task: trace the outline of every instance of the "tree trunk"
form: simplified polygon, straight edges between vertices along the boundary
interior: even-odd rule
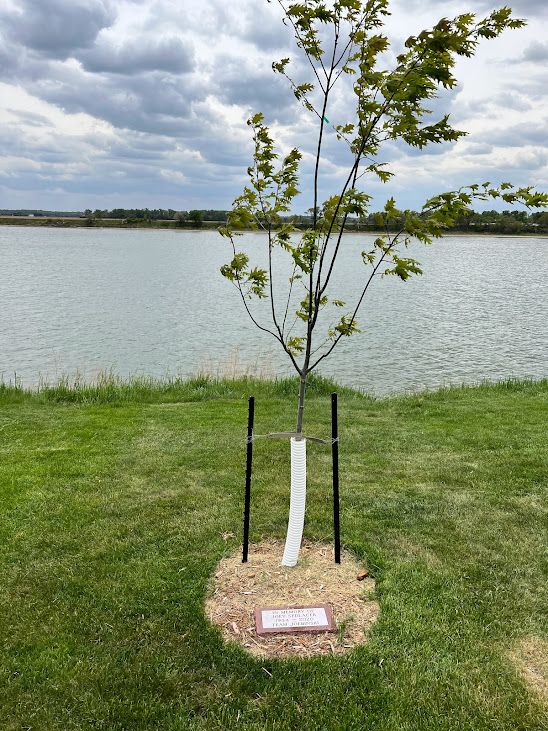
[[[299,397],[299,401],[298,410],[296,431],[298,435],[303,433],[302,432],[303,417],[306,386],[306,382],[307,378],[306,374],[301,376],[300,382]]]

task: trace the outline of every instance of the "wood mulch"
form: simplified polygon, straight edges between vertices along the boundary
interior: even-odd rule
[[[374,598],[375,581],[353,555],[341,550],[341,564],[334,564],[333,545],[303,541],[297,566],[290,568],[281,565],[284,545],[271,539],[249,547],[248,563],[242,563],[241,553],[222,559],[212,580],[205,606],[206,613],[212,623],[220,626],[226,639],[240,643],[251,654],[262,657],[309,657],[319,655],[340,655],[367,641],[370,628],[379,615],[379,607]],[[337,631],[317,633],[297,632],[258,636],[255,629],[254,612],[255,607],[278,606],[310,606],[327,602],[332,608]]]

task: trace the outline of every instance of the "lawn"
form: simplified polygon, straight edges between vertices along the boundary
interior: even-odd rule
[[[0,662],[0,728],[6,731],[72,729],[139,730],[287,729],[500,731],[548,728],[546,664],[548,645],[547,560],[548,382],[488,385],[376,400],[339,388],[342,543],[375,575],[381,612],[368,643],[341,657],[278,661],[254,659],[238,646],[226,644],[204,616],[204,596],[219,559],[241,547],[247,396],[256,395],[256,434],[293,429],[296,416],[296,382],[219,381],[203,378],[185,382],[124,384],[113,379],[95,388],[64,384],[32,394],[7,385],[0,386]],[[286,440],[255,441],[250,541],[284,536],[288,512],[289,446]],[[313,539],[332,540],[330,452],[325,446],[308,443],[309,477],[306,535]],[[330,436],[330,383],[317,378],[310,389],[305,414],[305,434]]]

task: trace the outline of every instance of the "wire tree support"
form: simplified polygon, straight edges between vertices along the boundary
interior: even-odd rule
[[[247,443],[246,471],[244,513],[243,551],[242,562],[247,562],[248,558],[249,529],[250,517],[251,488],[253,441],[254,413],[254,407],[255,401],[254,397],[249,397],[248,414]]]
[[[339,505],[339,457],[338,448],[339,444],[338,431],[338,414],[337,393],[332,393],[331,399],[332,431],[332,466],[333,488],[334,537],[335,563],[340,564],[340,528]]]
[[[340,564],[340,534],[339,501],[338,427],[337,408],[337,394],[333,393],[331,398],[332,438],[328,440],[310,436],[297,432],[278,432],[262,435],[255,435],[253,431],[254,425],[254,409],[255,401],[254,397],[249,397],[248,416],[246,472],[245,483],[244,516],[242,563],[246,563],[248,559],[249,529],[250,519],[253,443],[256,438],[275,439],[287,438],[301,442],[310,441],[324,445],[331,444],[332,448],[333,499],[334,545],[335,562]]]

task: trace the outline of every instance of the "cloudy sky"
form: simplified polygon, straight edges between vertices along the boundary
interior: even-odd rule
[[[124,207],[174,208],[228,208],[243,186],[252,148],[246,118],[260,110],[280,141],[282,151],[296,144],[310,150],[314,132],[313,121],[271,69],[272,61],[294,53],[291,34],[282,23],[278,4],[259,0],[0,0],[0,208],[37,208],[67,210]],[[457,91],[443,94],[434,104],[437,113],[450,112],[454,125],[471,133],[456,144],[432,147],[422,153],[394,144],[384,154],[397,178],[388,185],[363,181],[378,207],[392,194],[400,207],[419,207],[426,196],[473,182],[511,182],[548,188],[548,0],[507,0],[518,17],[528,18],[528,26],[483,44],[475,59],[459,61],[456,74],[461,83]],[[394,0],[386,31],[397,53],[406,37],[434,24],[441,17],[468,11],[483,14],[504,3],[477,0]],[[333,194],[344,169],[345,154],[332,133],[326,141],[323,193]],[[311,156],[305,154],[298,213],[309,208]],[[349,99],[340,89],[327,115],[331,121],[346,123]],[[305,68],[296,63],[297,74]]]

